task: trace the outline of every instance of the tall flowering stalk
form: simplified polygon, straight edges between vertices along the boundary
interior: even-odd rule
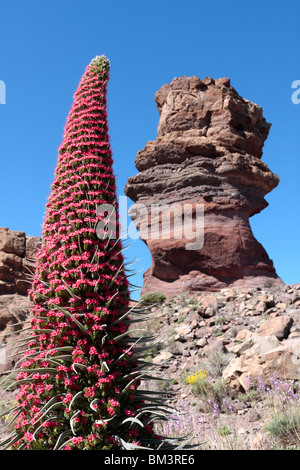
[[[153,419],[161,416],[162,408],[152,397],[151,393],[138,388],[147,373],[143,368],[143,348],[138,343],[140,338],[134,338],[128,333],[129,315],[142,315],[141,311],[129,310],[129,284],[126,276],[120,240],[108,235],[102,222],[102,231],[97,229],[104,215],[99,208],[113,205],[116,216],[118,211],[107,122],[106,91],[109,74],[109,60],[103,56],[94,59],[87,67],[74,96],[74,102],[67,119],[51,192],[47,205],[42,237],[43,242],[37,258],[30,296],[32,303],[32,318],[24,356],[17,372],[16,382],[19,391],[16,405],[9,414],[9,422],[14,419],[14,431],[2,444],[3,448],[42,450],[91,450],[130,449],[143,446],[157,448],[165,441],[154,434]],[[118,233],[118,216],[111,222]]]

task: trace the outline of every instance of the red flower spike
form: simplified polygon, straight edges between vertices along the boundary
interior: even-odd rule
[[[74,96],[74,101],[67,119],[50,195],[47,204],[42,236],[43,242],[37,257],[35,273],[30,294],[32,305],[32,331],[28,348],[17,379],[20,387],[16,402],[20,408],[16,411],[15,434],[11,441],[12,448],[33,450],[70,449],[84,449],[107,450],[120,448],[122,442],[133,443],[142,443],[144,438],[155,437],[151,430],[149,413],[140,413],[142,401],[136,395],[136,390],[140,383],[137,364],[133,357],[133,349],[129,347],[124,339],[128,326],[125,321],[115,321],[122,316],[129,303],[128,283],[123,267],[124,260],[121,250],[121,243],[115,239],[99,238],[97,231],[98,214],[97,209],[100,204],[113,204],[116,216],[116,229],[119,229],[115,179],[112,168],[112,154],[109,141],[106,105],[106,92],[109,75],[109,60],[102,56],[94,59],[87,67]],[[136,420],[128,421],[128,417],[135,417],[139,411],[140,417]]]

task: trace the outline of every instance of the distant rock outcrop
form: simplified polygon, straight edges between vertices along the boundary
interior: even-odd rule
[[[236,288],[261,285],[270,280],[274,283],[282,283],[277,275],[272,262],[265,250],[253,235],[249,222],[250,217],[258,213],[268,205],[263,197],[278,185],[279,179],[261,159],[263,146],[270,128],[263,116],[261,107],[239,96],[227,77],[215,80],[211,78],[181,77],[162,87],[154,96],[160,115],[157,139],[147,143],[144,149],[138,152],[135,164],[140,173],[128,179],[124,193],[135,202],[129,212],[140,233],[140,238],[145,241],[152,255],[152,266],[145,272],[143,292],[160,291],[168,295],[185,291],[217,291],[228,286]]]
[[[5,294],[15,294],[26,295],[30,285],[28,282],[27,276],[32,269],[31,265],[40,244],[42,240],[39,237],[27,236],[21,231],[13,231],[3,227],[0,227],[0,295]]]
[[[35,236],[26,236],[24,232],[20,231],[13,231],[0,226],[0,372],[11,369],[16,359],[9,359],[8,348],[15,342],[15,336],[9,334],[23,329],[21,324],[16,326],[17,323],[25,321],[29,314],[30,303],[26,293],[30,287],[30,273],[32,273],[34,268],[34,260],[42,239]]]

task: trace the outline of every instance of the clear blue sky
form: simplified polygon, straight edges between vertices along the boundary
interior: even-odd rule
[[[256,238],[262,243],[273,260],[278,273],[286,283],[300,282],[299,220],[300,178],[299,150],[300,106],[292,103],[292,82],[300,79],[299,43],[300,0],[207,1],[197,0],[89,0],[84,2],[77,0],[14,0],[0,4],[0,79],[6,83],[6,104],[0,104],[0,154],[1,158],[0,213],[0,225],[32,235],[41,235],[41,226],[66,118],[72,103],[73,95],[87,64],[97,55],[105,54],[111,61],[111,77],[108,90],[110,135],[119,195],[123,195],[124,186],[128,178],[136,173],[134,162],[138,150],[144,147],[147,141],[155,139],[159,115],[154,100],[154,94],[162,85],[181,75],[218,78],[228,76],[240,95],[262,106],[266,119],[273,124],[265,146],[263,159],[281,179],[280,185],[267,198],[270,206],[250,220]],[[138,239],[127,252],[130,259],[139,258],[135,269],[145,271],[152,261],[147,248]],[[142,275],[138,274],[134,280],[142,285]]]

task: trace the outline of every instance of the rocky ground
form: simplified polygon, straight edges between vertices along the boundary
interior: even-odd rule
[[[156,388],[170,392],[169,403],[176,407],[175,420],[164,427],[168,434],[181,434],[188,431],[194,434],[202,449],[265,450],[279,448],[300,448],[300,403],[297,385],[300,372],[300,284],[289,286],[256,288],[237,291],[226,289],[217,294],[189,296],[183,294],[175,296],[152,308],[152,317],[147,324],[148,332],[157,333],[160,344],[149,356],[158,366],[159,373],[163,380],[157,383]],[[276,430],[271,433],[267,431],[267,425],[277,426],[275,417],[282,421],[284,414],[293,422],[293,429],[288,432]],[[290,391],[292,380],[296,384],[294,390]],[[198,381],[194,374],[200,370]]]
[[[224,289],[220,293],[192,295],[182,294],[174,296],[148,309],[151,314],[145,324],[146,334],[157,334],[156,344],[149,350],[147,359],[152,361],[161,380],[143,384],[166,394],[167,404],[175,408],[171,420],[158,428],[159,432],[175,437],[191,433],[198,449],[223,450],[239,450],[300,449],[300,402],[298,385],[300,366],[300,284],[237,290]],[[14,392],[2,395],[0,409],[7,402],[14,402]],[[267,429],[271,422],[275,430],[272,434]],[[263,390],[264,385],[269,391]]]

